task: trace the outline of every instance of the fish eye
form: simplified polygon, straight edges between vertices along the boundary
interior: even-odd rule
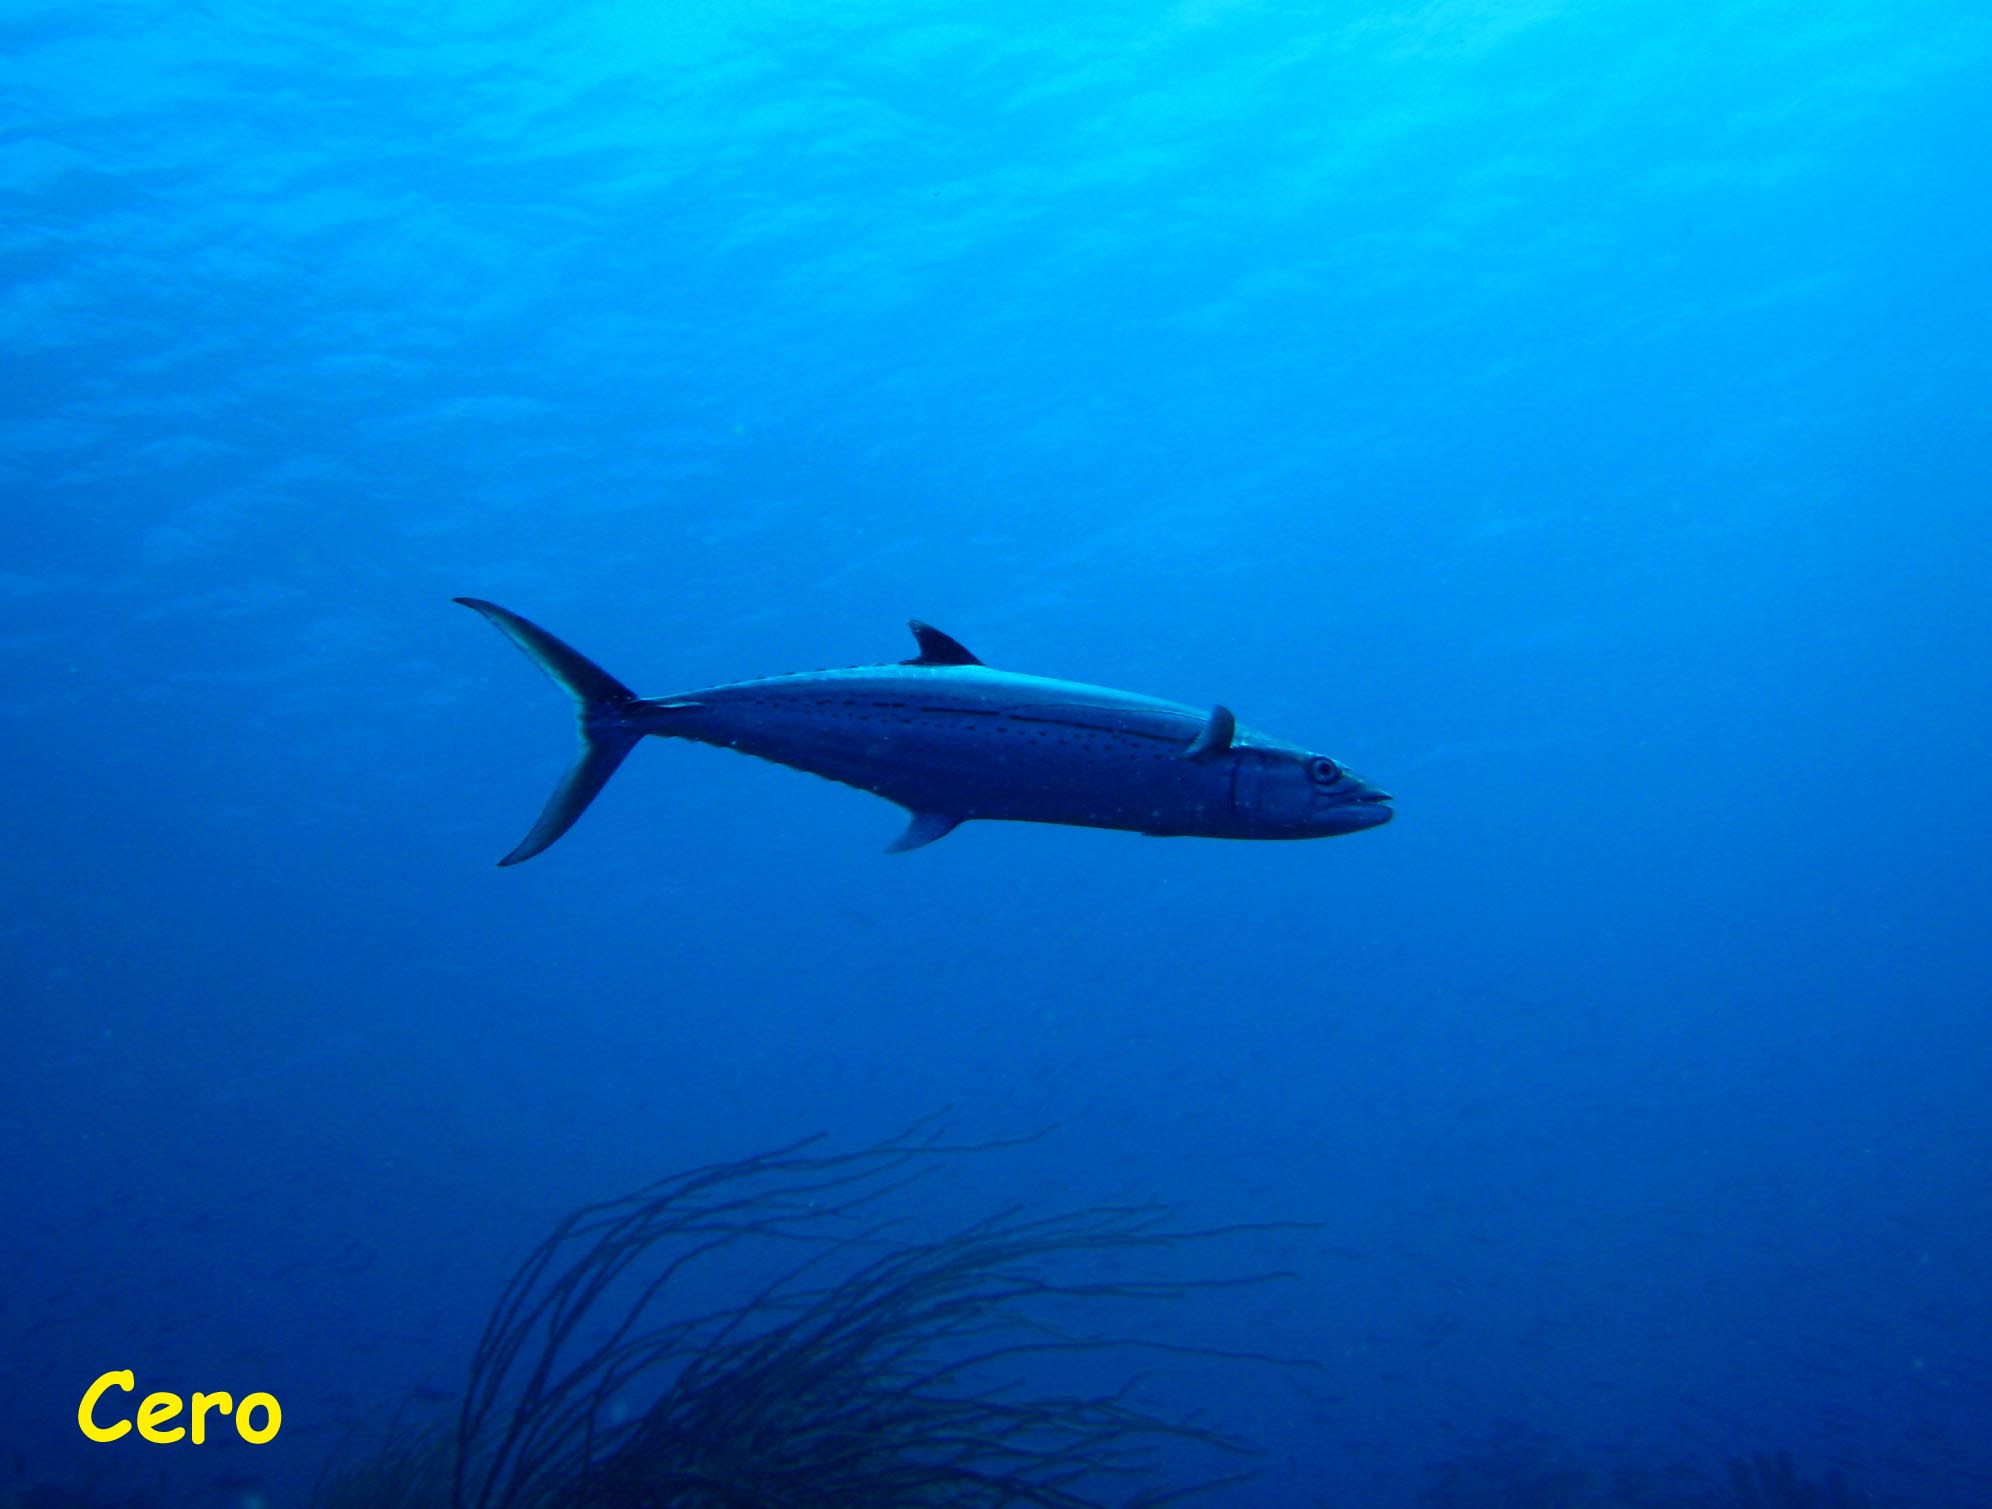
[[[1331,785],[1342,779],[1343,771],[1335,762],[1325,757],[1317,757],[1310,758],[1307,768],[1311,780],[1320,785]]]

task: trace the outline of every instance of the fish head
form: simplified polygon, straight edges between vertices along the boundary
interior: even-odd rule
[[[1292,746],[1267,743],[1238,746],[1233,752],[1240,765],[1233,786],[1234,817],[1251,836],[1305,838],[1339,835],[1382,825],[1394,817],[1390,794],[1376,787],[1326,755]]]

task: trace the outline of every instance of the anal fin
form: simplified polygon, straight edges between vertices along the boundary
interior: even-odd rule
[[[932,812],[913,812],[905,831],[885,849],[886,853],[902,853],[917,849],[945,837],[957,827],[963,819],[950,815]]]

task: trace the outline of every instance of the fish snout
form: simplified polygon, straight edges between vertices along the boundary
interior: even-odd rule
[[[1338,810],[1337,815],[1340,824],[1349,832],[1382,825],[1391,821],[1395,815],[1394,808],[1388,805],[1388,797],[1374,800],[1364,800],[1351,803]]]
[[[1391,821],[1395,815],[1391,793],[1364,782],[1360,782],[1324,815],[1331,822],[1331,832],[1350,832],[1380,826]]]

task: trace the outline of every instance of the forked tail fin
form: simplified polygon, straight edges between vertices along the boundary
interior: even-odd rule
[[[525,838],[498,863],[502,866],[515,865],[544,851],[572,826],[644,733],[627,722],[628,709],[638,700],[635,693],[587,658],[534,623],[488,601],[461,596],[453,600],[480,613],[526,654],[545,674],[572,697],[576,703],[584,747]]]

